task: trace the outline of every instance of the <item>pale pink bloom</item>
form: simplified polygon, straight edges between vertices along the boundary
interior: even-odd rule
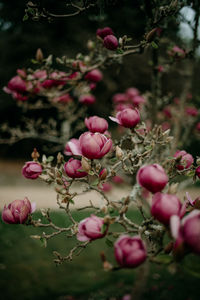
[[[80,144],[78,139],[72,138],[71,140],[66,143],[65,147],[64,154],[68,156],[75,155],[82,155],[81,149],[80,148]]]
[[[107,231],[107,229],[105,229],[102,233],[102,228],[104,224],[104,222],[103,218],[98,217],[94,215],[91,215],[91,216],[81,221],[78,226],[78,230],[77,239],[80,241],[89,241],[97,239],[104,237]]]

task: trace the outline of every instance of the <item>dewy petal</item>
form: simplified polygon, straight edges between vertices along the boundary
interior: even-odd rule
[[[180,220],[179,216],[175,215],[173,215],[172,217],[171,215],[170,222],[170,228],[172,237],[176,240],[178,238],[180,227]]]
[[[121,124],[121,123],[117,118],[110,116],[109,115],[109,119],[119,124],[120,126]]]

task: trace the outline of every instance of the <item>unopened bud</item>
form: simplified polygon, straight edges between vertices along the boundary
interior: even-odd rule
[[[99,179],[101,180],[105,180],[107,176],[107,172],[108,173],[106,168],[104,168],[104,170],[103,168],[99,174]]]
[[[59,152],[57,156],[57,163],[60,164],[63,162],[64,158],[64,156]]]
[[[131,197],[127,196],[124,201],[124,204],[127,205],[130,203],[130,198]]]
[[[41,49],[39,47],[36,52],[36,59],[38,62],[42,62],[44,57],[43,58],[43,53]]]
[[[174,244],[172,241],[168,243],[164,248],[164,252],[167,254],[168,254],[173,250],[173,246]]]
[[[116,146],[116,157],[120,160],[123,158],[124,154],[122,150],[119,146]]]
[[[88,40],[87,44],[87,48],[90,50],[93,50],[95,46],[95,44],[92,40]]]
[[[82,157],[81,161],[82,169],[86,172],[88,173],[91,169],[91,166],[88,160],[84,157]]]
[[[40,156],[40,155],[36,148],[35,147],[31,155],[31,156],[33,160],[37,161]]]

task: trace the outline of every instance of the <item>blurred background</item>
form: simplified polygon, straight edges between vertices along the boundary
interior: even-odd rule
[[[112,249],[106,246],[104,241],[99,241],[73,261],[57,267],[53,262],[52,250],[68,252],[75,241],[68,241],[65,237],[52,240],[47,248],[42,247],[39,241],[32,240],[29,236],[38,230],[19,226],[13,227],[0,222],[0,275],[1,299],[58,299],[62,300],[89,299],[122,299],[123,295],[130,294],[134,282],[143,280],[139,272],[134,272],[130,270],[108,273],[103,272],[99,254],[100,250],[106,247],[106,254],[113,258]],[[22,21],[27,1],[0,0],[0,47],[1,51],[0,62],[0,127],[6,121],[13,127],[18,126],[21,121],[22,108],[18,106],[13,98],[2,90],[9,80],[15,75],[18,68],[26,68],[31,66],[31,59],[35,57],[36,49],[41,48],[45,56],[52,54],[56,57],[64,55],[72,58],[78,53],[87,53],[87,41],[93,38],[96,33],[96,29],[108,26],[112,28],[118,37],[125,34],[133,39],[133,44],[137,44],[145,34],[147,17],[145,11],[141,8],[145,0],[126,0],[98,1],[98,6],[78,16],[67,18],[56,19],[49,23],[46,19]],[[0,144],[0,208],[17,198],[22,199],[27,196],[38,204],[38,208],[43,207],[55,207],[54,202],[55,195],[53,190],[38,182],[30,182],[21,177],[21,168],[26,160],[30,160],[30,155],[34,147],[41,151],[43,145],[40,140],[24,139],[12,145]],[[97,114],[103,117],[109,115],[112,108],[112,95],[118,92],[123,92],[130,87],[137,87],[143,94],[151,89],[152,68],[151,63],[151,49],[146,49],[144,54],[125,57],[122,64],[111,65],[103,71],[104,75],[104,80],[98,84],[95,94],[97,101],[89,110],[89,114]],[[200,263],[199,258],[191,256],[190,261],[185,261],[182,270],[175,274],[173,268],[167,271],[165,267],[158,266],[150,267],[150,275],[144,284],[143,293],[136,298],[160,300],[165,299],[195,300],[200,298],[200,292],[198,288]],[[189,5],[191,1],[184,1],[189,3],[182,11],[185,20],[171,17],[167,30],[163,29],[165,40],[160,50],[165,56],[169,46],[176,44],[183,48],[189,48],[192,44],[193,32],[188,24],[194,22],[194,12]],[[182,93],[186,78],[178,75],[181,69],[186,70],[190,68],[191,61],[189,58],[185,63],[180,62],[170,73],[162,74],[162,94],[170,93],[178,98]],[[195,94],[195,105],[199,110],[200,96],[200,88],[199,81],[200,75],[199,50],[197,50],[197,58],[194,72],[195,76],[191,93]],[[57,13],[63,12],[66,1],[39,1],[50,11]],[[191,141],[185,150],[195,155],[199,154],[199,141],[191,135]],[[53,218],[62,225],[66,225],[65,216],[57,212],[53,212]],[[74,213],[76,218],[81,220],[90,213]],[[199,189],[195,188],[191,192],[192,198],[199,196]],[[120,188],[111,197],[121,197]],[[191,261],[196,267],[195,271],[191,271],[190,267]],[[50,117],[54,116],[54,111],[48,113]],[[134,211],[132,218],[138,218]],[[198,28],[198,35],[200,40],[200,28]],[[125,186],[126,193],[129,188]],[[169,0],[162,3],[168,4]]]

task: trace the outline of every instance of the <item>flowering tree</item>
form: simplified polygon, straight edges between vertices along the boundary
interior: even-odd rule
[[[129,54],[140,53],[151,47],[153,59],[152,72],[152,91],[143,95],[135,88],[128,88],[125,93],[115,94],[113,98],[114,110],[110,120],[116,122],[122,133],[121,138],[115,141],[109,132],[107,120],[98,116],[90,116],[84,120],[88,131],[83,132],[78,139],[74,138],[68,140],[64,150],[65,157],[60,152],[55,159],[43,155],[40,161],[40,155],[35,148],[32,154],[32,161],[27,162],[22,169],[23,176],[28,179],[40,179],[48,184],[55,185],[57,206],[65,212],[70,224],[66,227],[60,227],[52,221],[50,210],[42,210],[42,215],[46,219],[46,223],[34,218],[33,207],[28,199],[14,201],[3,209],[2,216],[3,221],[10,224],[23,224],[52,229],[52,233],[44,233],[32,237],[41,241],[46,245],[50,239],[64,232],[68,238],[75,237],[78,241],[67,255],[54,251],[55,260],[57,264],[70,260],[97,239],[105,238],[108,244],[112,246],[117,265],[112,265],[102,253],[102,259],[105,270],[114,270],[124,268],[134,268],[147,261],[158,263],[176,264],[188,253],[200,254],[200,203],[199,198],[193,200],[187,192],[184,199],[179,199],[176,194],[179,186],[183,183],[186,178],[200,178],[199,158],[194,159],[192,155],[177,147],[183,146],[185,141],[180,139],[181,134],[188,136],[196,125],[198,112],[196,108],[187,104],[188,94],[191,88],[193,75],[189,74],[190,81],[179,100],[173,95],[161,96],[161,77],[166,68],[169,68],[190,56],[190,50],[185,50],[177,46],[166,49],[168,61],[161,65],[158,60],[158,46],[161,41],[161,26],[165,25],[170,16],[176,16],[182,5],[177,1],[172,1],[168,6],[146,6],[147,14],[151,14],[147,28],[147,33],[138,45],[131,45],[128,36],[117,38],[110,27],[98,29],[96,35],[96,42],[88,42],[89,55],[70,60],[66,57],[56,60],[62,65],[73,68],[70,73],[55,72],[44,69],[32,71],[28,74],[21,70],[17,78],[12,79],[5,90],[20,101],[30,93],[38,93],[57,105],[64,96],[68,104],[71,95],[67,94],[73,91],[73,96],[78,95],[79,102],[91,102],[91,95],[85,94],[82,89],[85,82],[93,84],[102,78],[99,69]],[[98,206],[92,202],[80,209],[90,209],[91,215],[79,222],[72,215],[73,205],[79,195],[93,190],[100,195],[102,200]],[[122,173],[125,179],[132,181],[132,192],[120,200],[112,200],[106,193],[105,185]],[[137,209],[143,220],[139,223],[127,215],[127,211],[133,208]],[[24,90],[18,95],[13,87],[17,82],[24,86]],[[194,35],[193,54],[192,58],[195,62],[196,43],[197,36]],[[184,116],[188,116],[189,120],[186,129],[182,120]],[[81,187],[81,191],[72,191],[77,184]],[[114,224],[118,224],[122,229],[116,232]],[[199,21],[199,10],[197,14],[195,29]],[[49,92],[48,87],[53,85],[57,87]],[[37,61],[42,60],[38,51]],[[65,84],[70,86],[66,89],[62,88]],[[44,61],[49,65],[50,58]],[[164,117],[168,118],[167,125]],[[168,105],[163,106],[163,102]]]

